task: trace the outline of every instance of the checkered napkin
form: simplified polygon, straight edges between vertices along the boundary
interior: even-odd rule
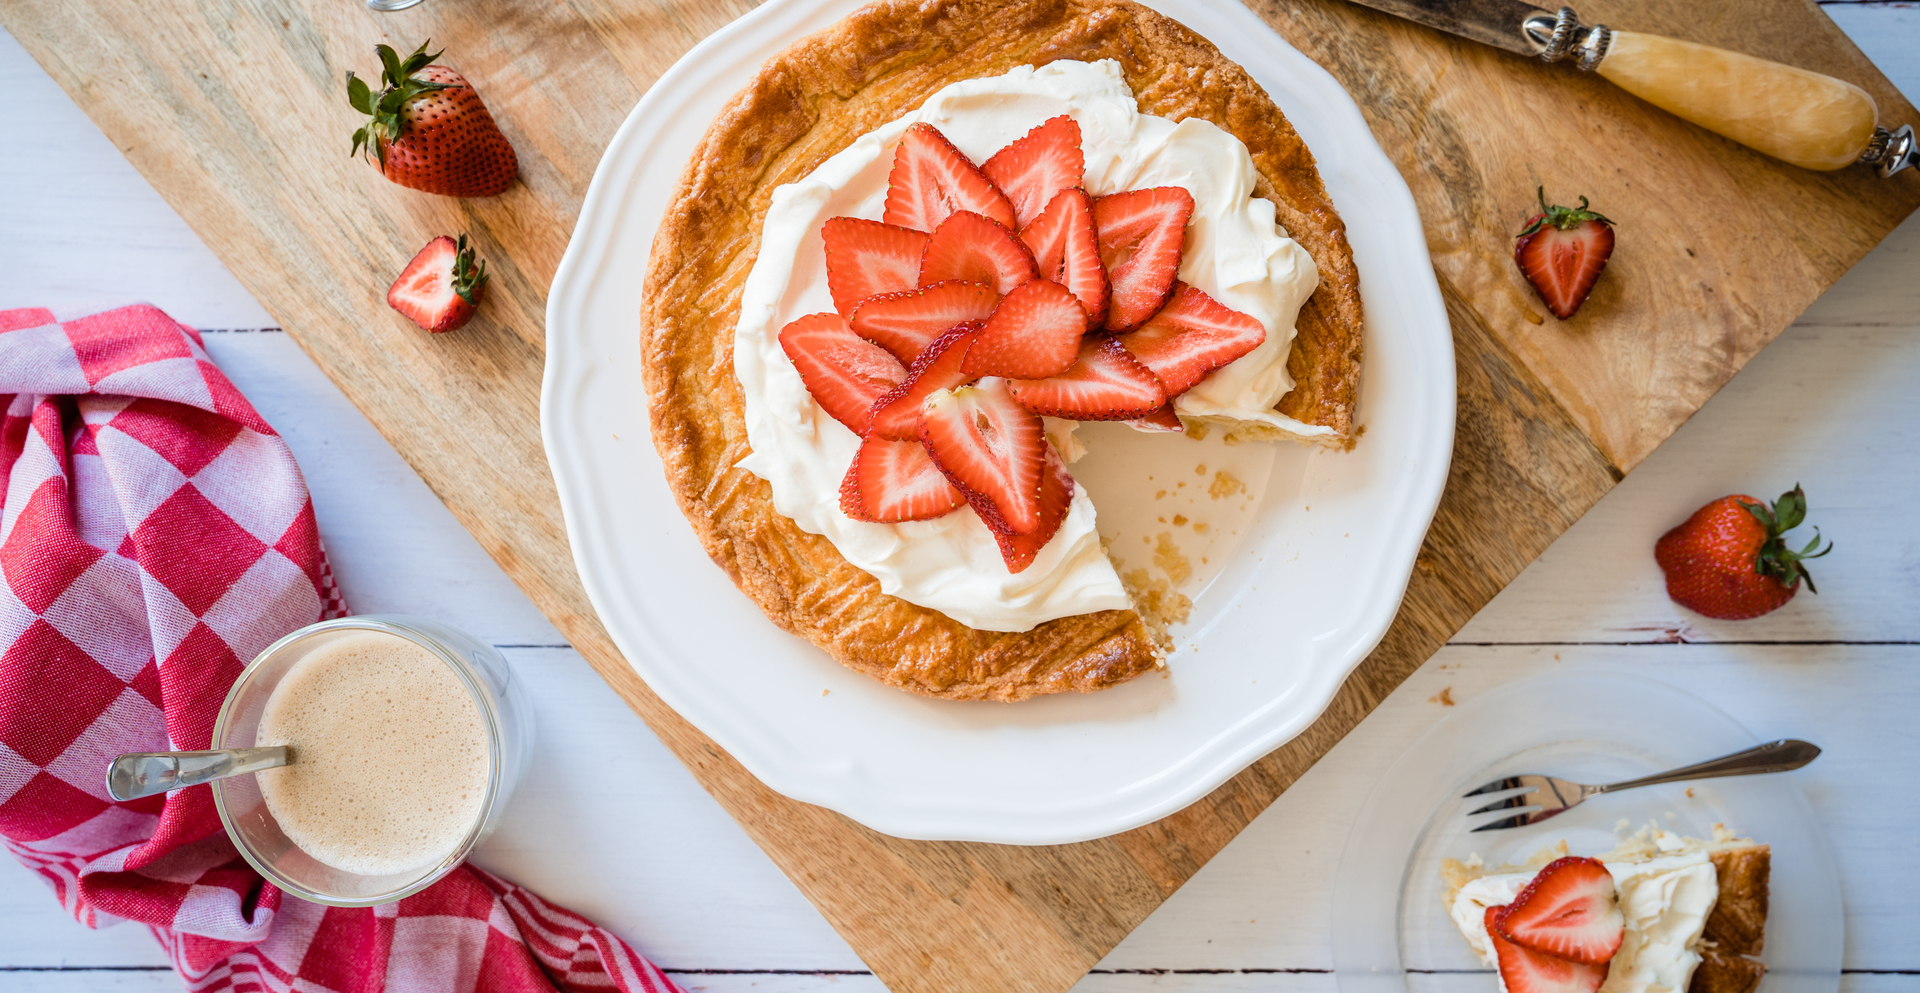
[[[0,752],[0,835],[17,858],[45,878],[67,910],[91,927],[128,919],[149,925],[191,990],[348,991],[678,991],[677,985],[612,934],[497,877],[467,865],[413,898],[373,909],[329,908],[284,896],[244,863],[223,831],[205,785],[121,804],[106,797],[103,771],[118,752],[207,749],[218,707],[243,665],[279,636],[305,624],[346,613],[321,548],[311,501],[288,447],[208,358],[198,333],[143,305],[59,323],[45,310],[0,311]]]

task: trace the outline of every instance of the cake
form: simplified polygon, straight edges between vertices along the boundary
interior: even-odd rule
[[[979,499],[997,479],[939,459],[929,473],[918,435],[928,410],[954,405],[953,424],[977,423],[1018,391],[1026,410],[1044,410],[1056,358],[1096,378],[1138,364],[1112,347],[1176,310],[1219,326],[1261,324],[1265,333],[1152,410],[1128,409],[1103,415],[1171,429],[1217,426],[1237,439],[1288,438],[1337,449],[1352,444],[1361,332],[1357,279],[1342,227],[1303,143],[1247,73],[1181,26],[1134,3],[955,2],[874,4],[770,59],[703,137],[655,239],[643,296],[642,349],[653,436],[678,502],[709,554],[775,623],[821,647],[844,665],[893,686],[938,698],[1014,701],[1052,692],[1100,690],[1152,670],[1166,654],[1165,618],[1122,584],[1101,548],[1091,503],[1071,483],[1072,425],[1046,418],[1043,460],[1014,481],[1015,505]],[[900,406],[919,419],[876,432],[869,409],[820,386],[846,368],[807,363],[864,336],[877,381],[927,375],[962,329],[889,338],[887,322],[854,315],[861,300],[830,285],[828,229],[838,221],[844,235],[943,238],[949,220],[1026,236],[1049,202],[970,202],[969,218],[881,212],[870,188],[857,186],[930,130],[978,169],[1009,145],[1069,117],[1095,149],[1118,96],[1153,140],[1221,151],[1183,185],[1220,183],[1227,209],[1207,215],[1201,190],[1179,278],[1151,307],[1129,309],[1117,288],[1104,318],[1068,262],[1028,285],[955,261],[942,276],[892,288],[897,297],[947,293],[940,306],[971,318],[947,362],[988,378],[908,397]],[[1032,313],[1087,315],[1085,344],[1034,367],[1018,348],[987,357],[996,321],[1017,303]],[[1096,213],[1130,193],[1147,204],[1158,159],[1128,165],[1134,185],[1100,188],[1123,155],[1087,161],[1081,211]],[[1218,273],[1259,252],[1263,275],[1286,270],[1298,291],[1248,297]],[[1254,248],[1194,260],[1250,212],[1269,226]],[[861,502],[858,479],[902,481],[896,500]],[[948,114],[978,90],[1013,102]],[[959,284],[984,286],[974,314]],[[1124,264],[1100,274],[1122,288]],[[811,292],[813,313],[787,312]]]
[[[1501,993],[1542,993],[1547,990],[1611,993],[1659,993],[1686,989],[1690,993],[1753,993],[1765,971],[1760,961],[1767,913],[1770,848],[1715,827],[1713,839],[1687,838],[1650,825],[1608,852],[1587,859],[1569,856],[1565,841],[1546,847],[1525,864],[1489,868],[1476,856],[1466,861],[1444,860],[1445,910],[1477,956],[1497,970]],[[1605,880],[1606,900],[1595,897],[1593,907],[1618,909],[1618,929],[1614,947],[1604,955],[1577,955],[1565,962],[1542,959],[1542,948],[1514,944],[1488,927],[1528,900],[1543,900],[1546,889],[1572,892],[1581,870]],[[1610,927],[1564,914],[1584,934],[1616,934]],[[1560,885],[1545,877],[1562,876]]]

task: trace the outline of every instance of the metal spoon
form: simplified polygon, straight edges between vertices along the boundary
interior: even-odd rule
[[[290,764],[292,759],[289,747],[282,745],[254,748],[122,754],[111,763],[106,775],[107,793],[117,801],[126,801],[242,774]]]

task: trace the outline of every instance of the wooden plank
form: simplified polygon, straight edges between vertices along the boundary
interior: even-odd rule
[[[336,0],[264,0],[151,10],[134,24],[101,0],[52,4],[2,0],[0,18],[404,455],[470,530],[894,989],[1064,990],[1208,859],[1915,204],[1917,181],[1815,176],[1775,165],[1649,110],[1585,76],[1533,66],[1334,2],[1262,3],[1254,8],[1353,90],[1418,196],[1461,353],[1461,425],[1450,486],[1396,627],[1313,728],[1182,814],[1112,839],[1041,849],[899,841],[773,794],[653,697],[609,645],[574,577],[538,440],[537,407],[543,298],[601,149],[639,93],[687,47],[743,9],[734,1],[431,4],[383,19]],[[354,119],[338,92],[344,70],[369,70],[374,41],[408,46],[431,35],[476,82],[523,158],[523,182],[492,201],[446,201],[395,188],[342,154]],[[1622,248],[1598,298],[1570,327],[1526,320],[1530,299],[1504,255],[1534,185],[1550,181],[1559,197],[1585,190],[1623,222]],[[1913,113],[1818,11],[1796,0],[1774,0],[1761,15],[1752,3],[1594,5],[1609,23],[1737,46],[1845,75],[1875,91],[1893,124]],[[429,235],[470,229],[497,273],[492,305],[460,335],[423,337],[383,307],[384,282]]]

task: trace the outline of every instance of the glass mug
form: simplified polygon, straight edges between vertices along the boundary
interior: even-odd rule
[[[488,751],[488,781],[478,817],[456,848],[436,863],[386,875],[365,875],[329,866],[301,850],[283,832],[265,803],[253,772],[211,782],[217,814],[243,857],[269,881],[290,895],[332,906],[359,907],[391,903],[423,890],[455,868],[498,826],[507,802],[525,772],[531,750],[534,720],[526,696],[504,657],[492,647],[440,622],[401,615],[365,615],[316,623],[277,640],[244,669],[226,696],[212,733],[211,749],[253,748],[266,701],[296,663],[321,646],[356,632],[377,631],[407,639],[446,663],[471,695],[485,728]]]

